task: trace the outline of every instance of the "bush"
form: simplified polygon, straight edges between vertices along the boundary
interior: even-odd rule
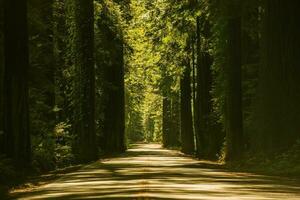
[[[44,135],[44,138],[39,138],[39,143],[35,142],[34,141],[35,145],[33,145],[33,164],[35,168],[39,171],[49,171],[60,167],[64,167],[73,164],[74,157],[71,146],[74,138],[72,136],[69,131],[70,125],[64,122],[62,122],[57,124],[52,132],[48,134]]]

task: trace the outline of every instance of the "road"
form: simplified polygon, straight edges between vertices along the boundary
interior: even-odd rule
[[[160,145],[156,144],[137,144],[120,157],[105,160],[101,160],[90,165],[86,166],[75,172],[69,173],[51,183],[16,195],[21,200],[72,200],[87,199],[124,200],[128,199],[133,200],[239,200],[300,200],[300,187],[299,182],[286,178],[266,176],[244,173],[231,172],[220,168],[216,164],[197,160],[183,155],[177,151],[162,149]]]

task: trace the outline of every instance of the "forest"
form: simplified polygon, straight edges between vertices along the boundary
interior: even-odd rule
[[[192,170],[187,163],[202,162],[207,163],[199,167],[199,174],[207,165],[228,170],[274,175],[300,180],[300,23],[299,1],[294,0],[250,0],[82,0],[0,0],[0,199],[14,188],[29,181],[27,177],[38,176],[77,165],[84,166],[107,159],[128,158],[128,162],[142,156],[144,164],[140,169],[147,168],[151,155],[163,164],[164,151],[169,152],[168,156],[180,162],[180,154],[186,159],[186,171]],[[115,197],[100,195],[93,199],[209,199],[198,195],[188,198],[154,196],[148,198],[126,197],[117,192]],[[40,199],[85,199],[84,196],[65,196]],[[145,180],[151,183],[152,177],[145,174],[148,170],[132,181]],[[124,165],[107,164],[112,168],[120,168]],[[166,151],[154,144],[160,144]],[[300,195],[300,188],[295,194]]]

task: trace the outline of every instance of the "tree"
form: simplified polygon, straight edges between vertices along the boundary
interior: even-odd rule
[[[97,21],[99,44],[100,51],[99,52],[99,71],[101,71],[103,84],[102,89],[103,93],[101,96],[103,104],[102,112],[103,114],[103,121],[102,146],[103,151],[107,154],[111,154],[124,152],[126,150],[125,131],[125,87],[124,78],[125,74],[124,67],[124,44],[123,33],[121,27],[120,17],[117,8],[119,6],[110,1],[101,2],[101,12],[98,17]]]
[[[4,9],[3,11],[4,4],[3,6],[3,0],[0,0],[0,95],[1,93],[0,98],[0,153],[3,153],[4,149],[3,150],[4,145],[3,140],[4,140],[3,125],[3,83],[4,65],[4,56],[3,45],[4,41],[3,34],[3,13]]]
[[[170,101],[169,97],[165,96],[163,99],[163,103],[162,120],[163,127],[162,128],[162,138],[163,146],[166,147],[170,147],[170,140],[172,136],[171,127],[171,99]]]
[[[225,79],[226,83],[225,106],[225,120],[226,142],[226,160],[235,160],[240,158],[244,148],[243,131],[242,104],[242,97],[241,74],[241,19],[239,14],[240,5],[238,1],[227,4],[225,9],[228,11],[227,26],[226,28],[228,37],[227,46],[227,58],[225,66]]]
[[[295,143],[299,139],[300,119],[300,108],[299,104],[300,100],[300,85],[299,78],[300,74],[299,59],[299,49],[300,41],[299,36],[300,32],[298,27],[299,21],[299,13],[297,8],[299,4],[297,1],[264,0],[264,6],[262,40],[262,60],[261,67],[259,71],[259,82],[256,107],[254,117],[254,125],[256,132],[252,139],[254,149],[268,153],[280,152],[285,150]]]
[[[5,0],[4,3],[4,39],[5,37],[4,45],[5,57],[4,80],[4,93],[3,97],[4,105],[4,136],[5,152],[14,162],[17,167],[22,169],[23,167],[28,166],[30,162],[31,154],[29,127],[28,91],[28,71],[29,67],[28,44],[27,17],[27,1]]]
[[[104,151],[107,153],[118,153],[126,151],[125,140],[125,105],[124,82],[124,71],[123,50],[122,41],[114,45],[114,61],[112,66],[108,66],[105,70],[105,74],[106,88],[104,89],[107,100],[107,103],[105,104],[104,119]]]
[[[74,126],[75,134],[77,137],[78,158],[80,162],[88,162],[97,159],[96,135],[95,130],[95,79],[94,56],[94,11],[93,0],[76,0],[74,3],[74,20],[75,25],[74,36],[74,47],[75,69],[74,101],[75,101],[75,122]]]
[[[30,40],[30,44],[31,50],[30,55],[31,75],[33,75],[31,78],[31,86],[37,89],[40,94],[45,97],[44,103],[49,107],[50,113],[49,111],[46,117],[48,122],[54,119],[53,109],[55,105],[55,89],[54,91],[55,65],[56,65],[54,57],[54,37],[53,33],[54,23],[53,13],[54,5],[54,0],[28,0],[30,14],[29,17],[30,21],[29,26],[30,24],[29,34],[30,38],[35,38]]]
[[[125,140],[125,112],[124,73],[123,47],[123,41],[117,40],[118,42],[111,45],[110,49],[113,60],[112,65],[106,66],[105,73],[105,87],[104,92],[106,96],[106,101],[104,113],[104,151],[109,154],[112,153],[118,153],[126,151]]]
[[[197,136],[197,153],[199,157],[204,158],[214,158],[217,153],[216,147],[216,143],[217,138],[215,134],[214,127],[212,120],[213,111],[212,102],[211,89],[212,91],[212,73],[211,69],[213,61],[208,51],[209,47],[208,39],[210,36],[210,25],[207,19],[203,16],[197,18],[197,35],[197,72],[197,80],[195,110],[195,129]]]
[[[170,146],[175,147],[177,147],[181,144],[179,143],[180,137],[180,98],[179,93],[180,92],[176,91],[172,94],[171,107],[171,126],[170,130],[171,136],[169,140]]]
[[[181,98],[180,108],[181,118],[180,116],[181,122],[181,138],[182,152],[189,154],[192,154],[194,151],[194,141],[193,124],[192,120],[191,99],[191,71],[190,60],[186,59],[184,63],[185,68],[184,69],[181,79],[180,84],[180,94],[181,92],[180,100]]]

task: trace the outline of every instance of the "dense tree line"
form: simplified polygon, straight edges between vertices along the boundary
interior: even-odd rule
[[[300,117],[299,50],[299,20],[296,1],[266,0],[243,1],[239,0],[218,1],[214,0],[185,0],[181,1],[161,0],[124,0],[120,1],[106,0],[29,0],[20,2],[16,0],[0,0],[0,168],[8,163],[18,169],[28,169],[48,170],[77,163],[86,163],[97,159],[100,155],[125,152],[128,143],[137,141],[160,142],[167,148],[179,148],[185,153],[194,155],[202,159],[237,161],[257,156],[264,157],[279,156],[280,160],[295,159],[300,145],[299,124]]]
[[[299,146],[298,122],[299,104],[299,85],[296,78],[299,74],[297,58],[299,40],[296,36],[298,30],[296,25],[299,21],[295,12],[296,2],[268,1],[245,1],[233,0],[224,2],[211,0],[199,0],[173,1],[166,0],[162,1],[132,1],[134,12],[132,21],[135,28],[130,28],[131,38],[141,37],[139,45],[132,41],[134,52],[129,66],[137,71],[130,70],[130,74],[140,74],[134,80],[129,76],[127,85],[131,88],[131,97],[137,101],[136,110],[130,115],[140,115],[142,120],[147,121],[147,125],[143,128],[144,132],[152,131],[153,139],[160,138],[165,147],[180,146],[183,152],[196,155],[200,158],[207,159],[241,160],[249,155],[267,157],[281,154]],[[161,104],[161,113],[153,112],[146,115],[142,115],[143,104],[152,105],[157,104],[158,97]],[[174,122],[174,108],[172,104],[175,97],[179,103],[175,110],[181,116]],[[136,96],[141,90],[145,91],[143,96]],[[157,98],[153,98],[153,94],[160,94]],[[135,83],[142,86],[134,88]],[[170,138],[178,140],[175,144]],[[154,120],[161,117],[161,121]],[[173,131],[180,129],[180,133]]]
[[[0,122],[1,164],[10,159],[11,166],[22,171],[34,168],[38,170],[49,170],[77,163],[85,163],[95,160],[103,153],[109,154],[122,152],[126,150],[125,136],[124,69],[124,42],[122,30],[123,23],[120,8],[126,6],[125,1],[120,2],[104,1],[56,1],[42,1],[30,0],[21,2],[6,0],[1,2],[1,11],[0,24],[1,28],[0,41],[1,97]],[[5,170],[1,170],[1,182],[5,177]]]

